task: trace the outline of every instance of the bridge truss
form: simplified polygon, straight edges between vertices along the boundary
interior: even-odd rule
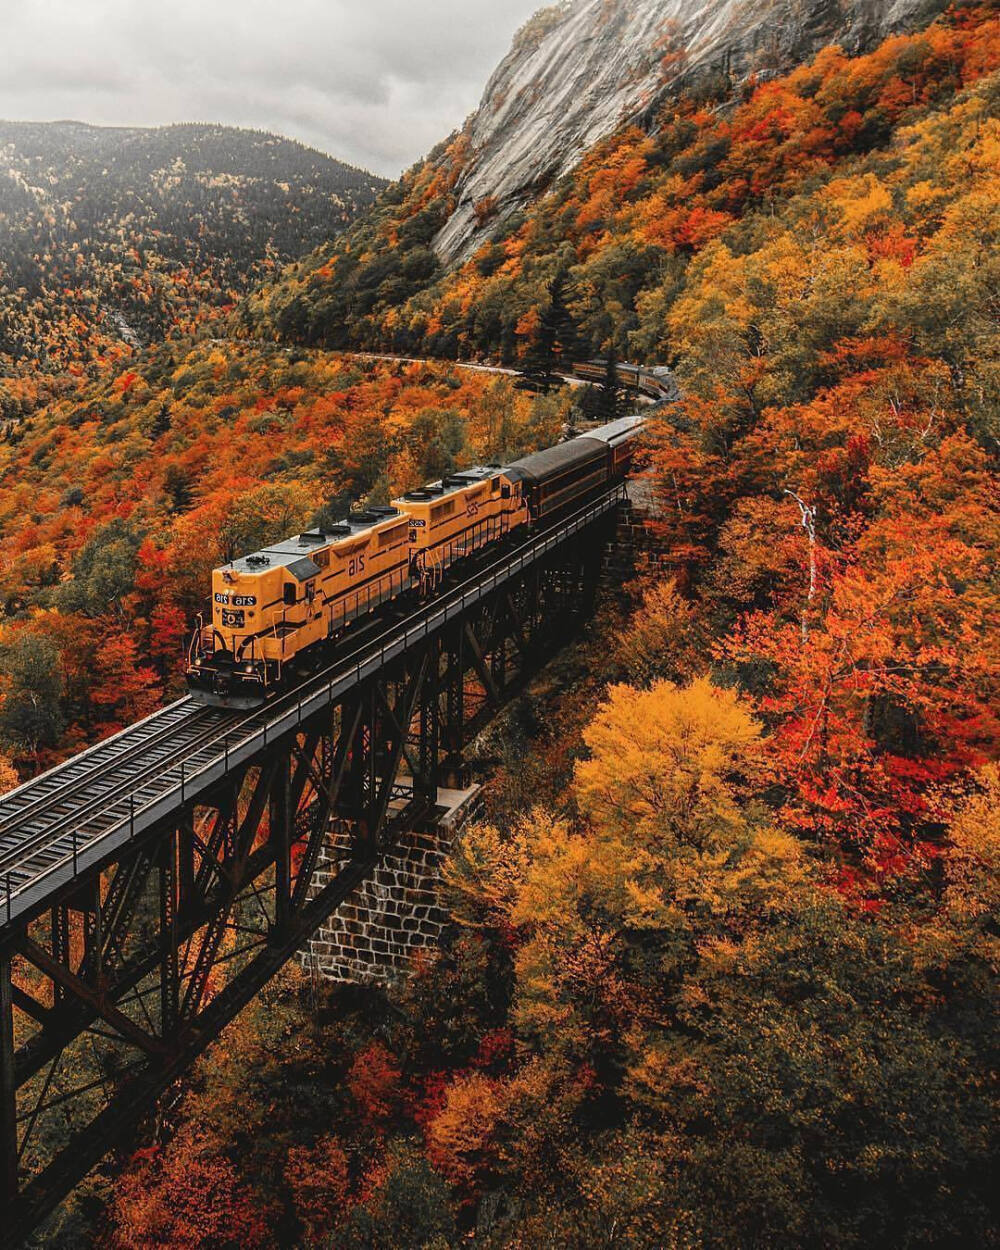
[[[429,605],[358,640],[346,657],[279,703],[235,721],[182,701],[110,743],[0,802],[0,1246],[17,1246],[110,1149],[126,1142],[144,1113],[365,878],[402,832],[432,818],[439,784],[454,782],[463,771],[463,750],[590,613],[621,492],[615,491],[486,567]],[[332,823],[349,832],[354,852],[333,879],[317,883],[317,866]],[[34,831],[13,850],[5,850],[17,827]]]

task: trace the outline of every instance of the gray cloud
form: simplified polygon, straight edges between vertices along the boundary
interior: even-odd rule
[[[104,124],[156,125],[176,121],[215,121],[276,131],[315,145],[338,157],[388,175],[396,174],[456,127],[476,105],[488,75],[509,46],[512,35],[539,5],[537,0],[175,0],[0,0],[0,117],[21,120],[72,119]]]

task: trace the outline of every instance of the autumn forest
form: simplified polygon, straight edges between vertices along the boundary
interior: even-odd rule
[[[451,268],[433,249],[472,154],[464,130],[392,185],[272,136],[200,126],[106,136],[0,122],[0,788],[7,790],[182,694],[185,645],[217,564],[463,467],[546,448],[602,410],[600,392],[463,369],[474,360],[521,370],[607,357],[672,368],[682,399],[650,407],[640,470],[653,505],[635,580],[605,593],[587,627],[478,741],[470,762],[483,802],[444,870],[449,923],[441,950],[388,989],[323,984],[289,964],[147,1120],[130,1146],[105,1162],[51,1220],[37,1244],[58,1247],[375,1250],[625,1247],[636,1250],[979,1247],[1000,1244],[995,1129],[1000,836],[1000,686],[997,465],[1000,403],[1000,18],[992,4],[956,4],[927,25],[853,54],[833,46],[780,76],[702,79],[656,101],[525,206],[476,205],[484,240]]]

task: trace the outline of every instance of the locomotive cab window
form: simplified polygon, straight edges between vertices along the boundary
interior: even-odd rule
[[[455,504],[454,500],[448,500],[438,505],[432,509],[432,520],[436,522],[451,515],[455,509]]]
[[[294,583],[285,583],[283,599],[285,605],[294,606],[297,601],[297,589]]]

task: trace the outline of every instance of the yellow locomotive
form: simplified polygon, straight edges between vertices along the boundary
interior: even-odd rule
[[[211,624],[201,621],[190,648],[187,677],[192,694],[200,701],[233,708],[256,707],[327,658],[335,641],[350,624],[407,595],[426,597],[436,592],[450,568],[485,548],[548,522],[624,477],[631,461],[634,439],[643,426],[642,418],[630,417],[510,464],[466,469],[394,500],[393,505],[354,512],[334,527],[302,533],[214,570]]]

